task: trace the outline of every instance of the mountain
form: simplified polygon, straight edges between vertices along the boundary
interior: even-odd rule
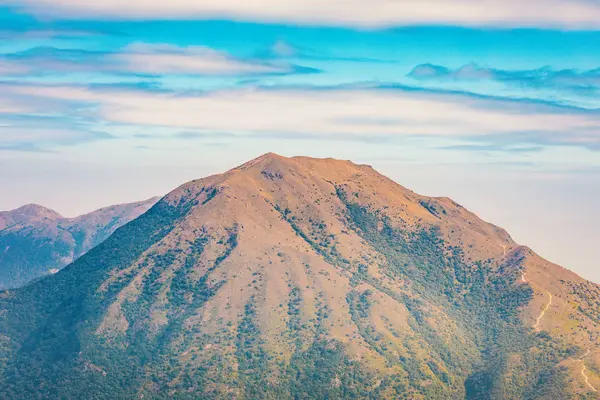
[[[54,211],[38,205],[30,204],[11,211],[0,212],[0,289],[12,288],[21,286],[38,277],[55,273],[110,236],[116,229],[147,211],[159,198],[155,198],[140,202],[111,206],[74,218],[66,218]]]
[[[370,167],[332,159],[286,158],[268,153],[226,173],[192,181],[171,192],[140,217],[116,230],[112,236],[58,273],[19,289],[0,292],[0,397],[7,399],[140,399],[597,399],[600,386],[600,287],[544,259],[517,243],[502,229],[485,222],[450,199],[420,196],[384,177]]]

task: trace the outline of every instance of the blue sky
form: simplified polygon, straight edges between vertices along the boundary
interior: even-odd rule
[[[103,206],[163,194],[185,181],[218,172],[266,152],[343,158],[370,164],[404,185],[424,194],[450,196],[487,219],[506,228],[522,243],[589,278],[600,281],[594,248],[600,237],[600,213],[595,209],[600,191],[600,6],[596,1],[535,0],[528,2],[489,0],[485,6],[471,0],[375,1],[367,8],[359,1],[274,0],[170,1],[142,0],[125,5],[115,0],[94,4],[72,0],[4,0],[0,9],[0,172],[0,210],[31,202],[42,203],[70,216]]]

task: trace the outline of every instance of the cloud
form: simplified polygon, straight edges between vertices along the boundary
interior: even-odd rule
[[[408,75],[410,77],[416,79],[421,79],[425,80],[430,79],[442,79],[447,78],[451,76],[451,70],[445,67],[437,65],[431,64],[420,64],[415,67]]]
[[[16,27],[0,27],[0,39],[13,40],[17,39],[21,40],[26,39],[46,39],[69,38],[79,38],[101,34],[103,32],[96,32],[81,30],[57,29],[52,29],[50,28],[46,29],[39,27],[33,27],[30,25],[20,25]],[[115,32],[111,32],[112,36],[116,34]]]
[[[298,72],[293,65],[285,63],[267,63],[250,60],[244,60],[236,59],[223,52],[217,51],[206,47],[194,46],[184,48],[165,44],[164,45],[132,44],[125,48],[122,52],[109,56],[109,61],[114,61],[116,65],[122,66],[127,70],[143,73],[154,74],[170,73],[175,74],[226,75],[253,75],[278,74]]]
[[[7,71],[5,76],[19,76],[59,72],[63,73],[88,71],[93,70],[100,71],[109,69],[105,59],[106,53],[88,51],[76,49],[62,49],[46,46],[39,46],[23,51],[1,55],[0,65],[4,65]]]
[[[422,64],[415,67],[408,75],[410,77],[421,80],[426,80],[431,79],[436,80],[440,79],[467,80],[475,80],[496,79],[501,75],[501,71],[481,67],[474,63],[471,63],[454,70],[443,66],[431,64]]]
[[[31,72],[31,68],[25,65],[22,65],[15,63],[8,62],[4,60],[0,59],[0,76],[6,76],[25,75]]]
[[[71,0],[4,0],[7,5],[37,15],[63,18],[118,19],[223,19],[295,23],[302,24],[371,27],[385,27],[407,25],[452,25],[514,27],[530,27],[595,28],[600,26],[600,3],[588,0],[532,0],[525,2],[521,0],[418,0],[374,0],[367,2],[360,0],[259,0],[255,1],[239,0],[172,0],[167,2],[156,0],[141,0],[125,2],[118,0],[89,1]]]
[[[29,105],[17,98],[9,98],[0,96],[0,115],[3,113],[9,114],[32,111],[32,109]]]
[[[0,125],[0,150],[7,151],[16,151],[43,152],[58,146],[71,146],[79,144],[101,140],[112,139],[113,136],[103,132],[92,131],[83,127],[61,128],[55,127],[49,128],[35,127],[24,125]]]
[[[49,87],[15,86],[4,91],[20,96],[38,96],[50,101],[73,101],[81,103],[69,114],[69,118],[89,118],[106,123],[142,127],[171,128],[181,132],[200,131],[186,136],[223,132],[244,137],[313,138],[326,137],[330,139],[372,141],[408,137],[425,137],[469,140],[514,146],[539,145],[577,146],[595,150],[600,147],[600,113],[572,108],[566,108],[534,103],[504,101],[464,95],[421,92],[396,89],[341,87],[321,89],[293,88],[266,89],[262,88],[239,89],[189,94],[116,89],[103,89],[67,86]]]
[[[50,96],[41,96],[35,92],[35,86],[30,86],[34,94],[18,93],[13,85],[0,84],[0,149],[4,151],[17,151],[40,152],[47,151],[58,146],[71,146],[101,140],[113,139],[114,136],[95,127],[95,121],[83,111],[78,114],[72,112],[85,104],[69,99],[61,99]]]
[[[273,55],[280,57],[291,57],[296,56],[299,52],[297,48],[281,40],[277,40],[271,47],[271,51]]]
[[[474,152],[508,153],[531,153],[538,152],[544,150],[544,146],[519,146],[500,144],[494,144],[490,143],[486,144],[477,144],[474,143],[470,144],[466,144],[443,146],[437,148],[444,150]]]
[[[10,144],[0,144],[0,151],[5,152],[3,151],[9,152],[7,151],[14,152],[47,152],[41,149],[36,145],[32,143],[12,143]]]
[[[422,64],[415,67],[407,76],[414,79],[424,81],[453,81],[458,82],[495,81],[507,84],[537,88],[564,88],[575,90],[585,88],[589,90],[600,88],[600,68],[589,70],[578,70],[572,69],[556,70],[549,67],[527,70],[506,70],[483,67],[471,62],[457,69],[451,69],[443,66],[430,64]]]
[[[18,118],[21,116],[28,118],[43,116],[67,115],[76,106],[75,102],[68,98],[60,99],[52,97],[48,98],[35,92],[35,86],[22,85],[23,91],[17,90],[15,84],[0,83],[0,126],[4,120]],[[46,125],[48,121],[42,121]]]
[[[133,43],[115,52],[98,52],[75,49],[60,49],[52,47],[37,47],[24,51],[6,55],[0,59],[0,73],[9,76],[36,74],[79,72],[126,73],[138,75],[159,75],[163,74],[213,76],[244,76],[313,73],[320,72],[315,69],[296,65],[283,61],[271,60],[237,59],[224,52],[201,46],[180,47],[168,44]]]
[[[221,132],[217,133],[213,132],[184,131],[182,132],[177,132],[171,136],[178,139],[188,140],[203,139],[213,139],[217,138],[222,139],[234,139],[240,137],[227,132]]]
[[[490,146],[509,148],[516,143],[526,143],[535,144],[541,146],[573,146],[585,148],[596,151],[600,150],[600,132],[599,127],[592,124],[591,126],[581,127],[575,132],[566,134],[559,132],[549,132],[544,130],[518,131],[493,136],[483,137],[472,137],[471,140],[486,144]]]

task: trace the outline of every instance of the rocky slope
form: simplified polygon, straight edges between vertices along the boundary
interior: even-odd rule
[[[423,197],[398,185],[367,166],[329,159],[285,158],[269,153],[224,174],[193,181],[174,190],[142,216],[117,230],[111,237],[59,273],[21,289],[0,293],[0,397],[10,399],[27,398],[336,399],[362,398],[417,399],[595,399],[600,382],[600,287],[536,256],[530,249],[516,244],[504,230],[483,221],[450,199]]]
[[[27,205],[11,211],[0,212],[0,289],[12,288],[24,285],[33,279],[56,272],[104,240],[119,227],[136,218],[150,208],[159,198],[155,198],[144,201],[130,204],[116,205],[100,209],[88,214],[72,218],[66,218],[52,210],[33,204]]]

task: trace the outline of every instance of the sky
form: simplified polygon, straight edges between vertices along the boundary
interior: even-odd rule
[[[371,0],[283,0],[152,0],[85,2],[78,0],[0,0],[0,210],[12,209],[28,203],[39,203],[70,217],[112,204],[135,201],[166,193],[186,181],[224,171],[267,152],[347,159],[370,165],[410,189],[426,195],[451,197],[483,218],[507,229],[518,242],[529,246],[544,257],[600,283],[597,245],[600,241],[600,48],[600,0]]]

